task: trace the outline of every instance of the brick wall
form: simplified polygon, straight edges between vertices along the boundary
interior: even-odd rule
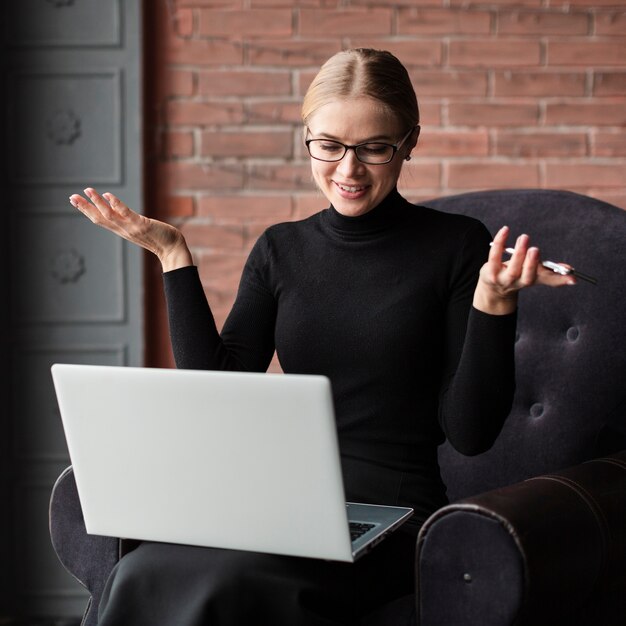
[[[234,297],[243,262],[256,237],[271,223],[302,217],[327,206],[312,184],[299,121],[299,103],[319,64],[342,47],[364,46],[389,49],[408,66],[420,102],[422,130],[420,142],[400,181],[401,192],[415,200],[485,188],[506,187],[562,188],[589,194],[626,208],[626,0],[255,0],[147,0],[146,5],[146,212],[181,226],[192,248],[217,321],[221,325]],[[171,365],[161,296],[159,268],[148,262],[148,365]]]

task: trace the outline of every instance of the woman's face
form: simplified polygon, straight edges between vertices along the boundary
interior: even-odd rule
[[[413,133],[403,144],[388,164],[364,164],[357,159],[354,150],[348,150],[342,160],[335,162],[325,162],[311,158],[312,173],[316,183],[328,200],[340,214],[351,217],[363,215],[379,204],[397,184],[404,158],[409,154],[417,140]],[[384,109],[381,104],[370,98],[364,97],[355,99],[338,99],[319,108],[310,118],[308,124],[308,139],[331,139],[351,146],[366,142],[378,142],[397,144],[410,129],[401,127],[399,122]]]

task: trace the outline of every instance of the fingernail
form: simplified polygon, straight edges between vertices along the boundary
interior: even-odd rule
[[[72,197],[70,197],[69,200],[70,204],[75,207],[77,207],[77,205],[75,201],[74,201]]]
[[[88,188],[86,188],[85,190],[84,188],[84,193],[89,197],[93,196],[92,195],[92,191]]]

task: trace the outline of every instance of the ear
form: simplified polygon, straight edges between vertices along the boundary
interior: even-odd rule
[[[420,135],[421,130],[421,126],[417,124],[414,130],[414,131],[409,139],[408,145],[409,145],[411,151],[415,146],[416,146]]]
[[[407,151],[406,155],[405,160],[410,160],[411,156],[411,152],[417,144],[421,129],[420,125],[416,125],[415,129],[407,141],[405,145]]]

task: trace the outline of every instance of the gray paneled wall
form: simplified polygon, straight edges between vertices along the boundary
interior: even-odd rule
[[[7,95],[2,105],[2,210],[5,233],[2,252],[2,365],[10,371],[0,387],[3,410],[0,437],[1,471],[0,494],[2,510],[11,513],[0,516],[0,577],[0,620],[18,617],[71,617],[83,614],[87,593],[60,565],[51,547],[48,531],[48,503],[54,480],[70,462],[50,376],[50,364],[57,362],[141,365],[143,361],[142,286],[141,254],[114,236],[94,227],[68,204],[68,196],[89,186],[118,194],[142,211],[141,72],[141,0],[8,0],[2,4],[3,93]]]

